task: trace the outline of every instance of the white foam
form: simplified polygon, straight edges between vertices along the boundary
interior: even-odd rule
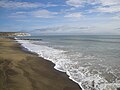
[[[107,81],[102,77],[101,77],[97,74],[94,75],[89,73],[88,69],[84,67],[81,67],[77,65],[79,63],[71,61],[67,56],[68,55],[63,54],[65,53],[65,51],[56,49],[43,45],[36,45],[26,40],[17,40],[20,44],[21,42],[21,45],[30,51],[33,52],[37,53],[39,56],[51,61],[55,64],[55,68],[54,66],[55,69],[60,71],[62,72],[66,72],[66,73],[69,77],[71,79],[75,82],[79,84],[79,85],[82,89],[83,90],[91,90],[93,89],[92,84],[93,80],[94,82],[94,86],[95,90],[110,90],[112,89],[107,89],[105,88],[109,85],[107,85]],[[88,59],[92,57],[85,57],[86,60],[86,58]],[[77,66],[79,67],[76,67]]]

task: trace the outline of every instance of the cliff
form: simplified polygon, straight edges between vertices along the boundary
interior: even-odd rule
[[[0,32],[0,36],[30,36],[30,34],[28,33],[16,32]]]

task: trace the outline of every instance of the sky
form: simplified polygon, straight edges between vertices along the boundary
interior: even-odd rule
[[[0,31],[5,32],[5,31],[12,32],[20,31],[24,32],[24,31],[42,34],[109,34],[107,35],[111,34],[120,35],[120,0],[0,0]]]

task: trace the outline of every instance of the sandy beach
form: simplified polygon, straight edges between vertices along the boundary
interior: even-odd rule
[[[6,38],[0,38],[0,90],[81,90],[78,84],[77,84],[68,78],[68,76],[64,73],[62,73],[54,69],[54,65],[52,62],[45,60],[42,58],[37,56],[37,55],[27,51],[22,50],[22,47],[14,40]]]

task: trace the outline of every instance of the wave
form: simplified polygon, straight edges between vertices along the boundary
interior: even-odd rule
[[[39,43],[40,44],[36,44],[26,40],[17,40],[20,44],[28,50],[32,52],[33,52],[37,53],[40,57],[44,57],[43,58],[52,62],[56,65],[53,67],[57,70],[61,71],[62,72],[66,72],[66,73],[69,77],[70,79],[79,84],[79,85],[82,89],[83,90],[94,90],[92,89],[99,90],[108,90],[110,89],[106,89],[110,86],[111,86],[104,78],[97,74],[90,74],[88,68],[89,67],[84,67],[80,66],[78,62],[77,61],[73,61],[69,59],[69,57],[65,54],[67,51],[56,49],[43,45]],[[85,57],[88,58],[92,58],[90,57]],[[113,86],[114,88],[114,85]]]

